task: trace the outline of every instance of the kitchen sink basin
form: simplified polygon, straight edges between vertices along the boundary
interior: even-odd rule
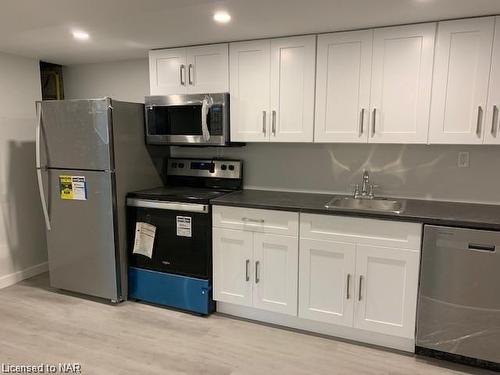
[[[330,200],[325,206],[328,209],[337,209],[359,211],[365,211],[384,212],[398,214],[404,211],[405,201],[386,198],[380,198],[366,199],[343,196],[337,196]]]

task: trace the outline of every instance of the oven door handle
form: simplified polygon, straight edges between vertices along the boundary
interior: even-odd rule
[[[143,199],[131,198],[127,198],[127,206],[158,209],[180,211],[199,213],[209,213],[209,206],[206,204],[182,203],[183,202],[168,202],[151,200]]]

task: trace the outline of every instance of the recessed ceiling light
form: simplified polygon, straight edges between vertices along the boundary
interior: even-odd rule
[[[221,23],[228,23],[231,19],[231,17],[229,13],[225,11],[219,11],[214,14],[213,18],[216,22]]]
[[[88,40],[89,38],[89,34],[83,31],[79,30],[73,30],[72,33],[73,37],[78,40]]]

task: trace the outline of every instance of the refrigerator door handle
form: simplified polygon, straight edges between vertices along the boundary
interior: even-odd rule
[[[40,146],[41,136],[41,125],[42,117],[41,119],[42,113],[41,115],[42,109],[41,102],[37,102],[36,106],[37,110],[37,116],[36,137],[36,167],[37,169],[41,168]]]
[[[37,118],[36,141],[36,168],[38,184],[43,213],[47,230],[51,230],[50,220],[47,205],[45,198],[45,193],[43,183],[42,171],[41,167],[40,158],[40,148],[42,119],[42,113],[41,102],[37,103],[38,111]]]
[[[49,231],[51,230],[51,227],[49,215],[47,207],[47,204],[45,200],[45,194],[43,185],[42,170],[37,168],[37,176],[40,195],[42,207],[42,209],[44,216],[46,226]]]

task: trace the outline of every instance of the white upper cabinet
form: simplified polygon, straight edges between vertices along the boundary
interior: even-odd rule
[[[317,52],[316,94],[315,131],[314,138],[315,142],[357,142],[366,143],[368,138],[368,117],[370,101],[370,90],[373,34],[372,30],[358,31],[318,35]]]
[[[229,92],[231,96],[230,133],[232,142],[278,142],[440,144],[500,144],[500,16],[474,18],[325,34],[290,37],[149,51],[150,95],[220,92]]]
[[[228,44],[218,44],[214,45],[209,45],[187,48],[187,83],[188,93],[221,93],[229,91],[229,78],[228,55]]]
[[[487,100],[495,17],[487,17],[441,22],[439,23],[435,59],[432,100],[429,143],[483,144],[483,134],[485,130],[485,115]]]
[[[231,140],[239,142],[312,142],[313,137],[314,105],[314,85],[316,36],[311,36],[234,43],[230,44],[230,70],[231,118]]]
[[[304,36],[302,37],[283,38],[271,40],[271,125],[270,140],[274,142],[313,142],[314,108],[315,67],[316,55],[316,36]]]
[[[485,109],[484,143],[491,144],[500,144],[499,118],[500,102],[500,17],[496,17],[493,49],[490,78],[488,99],[488,103]]]
[[[161,95],[186,93],[186,48],[175,48],[177,49],[155,50],[149,52],[150,95]]]
[[[161,95],[194,93],[204,93],[227,92],[229,89],[228,44],[217,44],[211,45],[149,51],[149,57],[150,79],[150,91],[151,95]]]
[[[434,47],[436,23],[428,23],[378,29],[374,30],[371,93],[370,134],[368,142],[379,143],[427,143],[431,94]]]
[[[269,139],[270,129],[268,121],[270,106],[270,40],[230,43],[230,92],[231,108],[230,112],[231,134],[231,141],[242,142],[265,141]]]

